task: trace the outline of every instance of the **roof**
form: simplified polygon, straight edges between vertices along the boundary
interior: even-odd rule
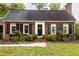
[[[71,13],[69,13],[65,10],[22,10],[24,11],[18,10],[10,10],[6,15],[4,18],[4,19],[9,20],[32,20],[41,21],[39,20],[48,21],[75,21],[75,19]]]

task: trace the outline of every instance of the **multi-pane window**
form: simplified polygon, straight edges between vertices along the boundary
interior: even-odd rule
[[[16,30],[16,25],[17,24],[13,23],[11,24],[10,25],[10,34],[13,34]]]
[[[29,25],[27,24],[22,24],[24,25],[23,28],[23,32],[24,34],[28,34],[29,32]]]
[[[55,27],[52,27],[52,33],[55,33]]]
[[[16,30],[16,27],[14,26],[12,26],[12,32],[13,34]]]
[[[68,34],[69,33],[69,29],[68,24],[63,24],[63,32],[64,34]]]
[[[56,34],[56,24],[51,24],[51,34]]]
[[[28,26],[25,26],[25,33],[28,33]]]

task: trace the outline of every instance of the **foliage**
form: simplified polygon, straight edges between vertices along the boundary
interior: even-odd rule
[[[2,3],[0,5],[0,16],[6,15],[5,14],[8,10],[9,8],[6,4]]]
[[[51,41],[55,41],[56,39],[56,34],[50,34],[47,36],[47,40]]]
[[[17,41],[22,40],[21,37],[22,39],[22,35],[20,31],[16,30],[12,35],[12,40]]]
[[[12,36],[11,39],[13,42],[16,42],[20,39],[16,36]]]
[[[17,6],[20,10],[24,10],[25,7],[24,4],[20,3],[5,3],[7,4],[3,3],[0,3],[0,16],[3,16],[7,13],[9,9],[14,9],[16,5],[17,5]]]
[[[51,10],[59,10],[60,8],[60,4],[56,3],[50,3],[49,7],[50,7]]]
[[[39,35],[35,34],[31,34],[33,35],[33,39],[37,39],[37,36]]]
[[[62,32],[67,33],[67,31],[66,27],[64,27],[64,31]]]
[[[6,34],[4,39],[5,41],[9,41],[10,39],[10,35],[8,34]]]
[[[48,35],[43,35],[43,39],[47,39]]]
[[[66,34],[62,33],[61,33],[57,35],[59,41],[60,40],[61,41],[65,41],[69,40],[69,39]]]
[[[10,9],[15,9],[16,7],[20,9],[20,10],[24,10],[25,6],[24,4],[20,3],[9,3],[11,4],[6,4],[9,8]]]
[[[44,3],[33,3],[31,4],[35,5],[38,10],[40,10],[45,6],[47,5]]]
[[[75,36],[78,41],[79,38],[79,24],[75,24]]]
[[[26,37],[27,42],[28,41],[32,41],[33,39],[33,35],[32,34],[28,34]]]

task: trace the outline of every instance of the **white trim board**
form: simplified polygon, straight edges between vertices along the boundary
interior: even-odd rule
[[[23,34],[29,34],[29,28],[29,24],[23,24]],[[28,33],[25,33],[25,25],[27,25],[28,27]]]
[[[50,20],[46,21],[42,21],[30,20],[32,21],[28,20],[14,20],[16,21],[12,20],[2,20],[5,22],[77,22],[75,21],[48,21]]]
[[[63,24],[63,32],[64,30],[64,26],[68,27],[67,28],[67,33],[63,33],[65,34],[69,34],[69,24]]]
[[[51,34],[56,34],[56,24],[51,24]],[[55,33],[52,33],[52,27],[55,27]]]
[[[15,26],[16,28],[16,23],[11,23],[10,26],[10,34],[12,34],[12,26]]]

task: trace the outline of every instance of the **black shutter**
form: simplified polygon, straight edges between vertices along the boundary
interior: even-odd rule
[[[23,24],[20,24],[20,29],[19,29],[22,34],[23,34]]]
[[[63,33],[63,24],[60,24],[60,32]]]
[[[59,31],[59,24],[56,24],[56,32],[58,35]]]
[[[29,34],[32,34],[32,24],[29,24]]]
[[[20,31],[19,30],[19,24],[16,24],[16,30]]]
[[[7,34],[10,34],[10,25],[11,24],[7,23]]]
[[[72,34],[72,24],[69,24],[69,34]]]
[[[51,24],[48,24],[48,34],[51,34]]]

